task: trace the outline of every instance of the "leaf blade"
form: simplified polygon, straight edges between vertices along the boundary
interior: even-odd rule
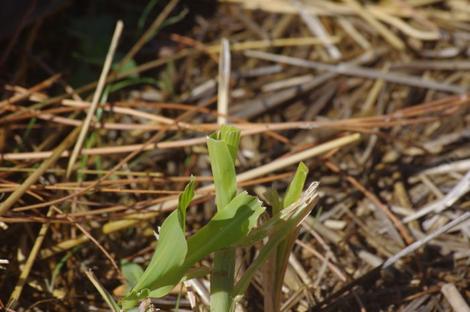
[[[216,205],[218,210],[219,210],[226,206],[235,196],[237,191],[236,180],[236,176],[234,164],[231,154],[227,145],[224,141],[210,137],[209,136],[207,143],[209,155],[216,193]]]
[[[301,161],[298,166],[295,174],[289,186],[283,201],[283,208],[287,207],[298,200],[302,193],[307,176],[309,171],[307,166]]]
[[[186,215],[187,208],[188,208],[195,194],[195,179],[192,175],[190,178],[190,182],[186,185],[184,190],[183,191],[179,196],[177,211],[178,211],[178,215],[180,224],[183,230],[183,232],[185,231]]]
[[[233,290],[232,296],[236,297],[242,295],[248,286],[255,273],[267,260],[273,253],[278,250],[277,246],[285,240],[287,235],[297,228],[310,213],[314,206],[315,201],[318,197],[317,190],[318,183],[312,183],[295,204],[291,205],[288,209],[284,209],[283,213],[277,217],[273,218],[275,220],[268,222],[267,229],[261,229],[260,233],[253,233],[253,237],[249,237],[241,243],[253,242],[269,236],[269,240],[260,250],[257,257],[247,269],[240,280],[238,281]]]
[[[245,191],[238,195],[227,205],[221,210],[217,212],[209,222],[195,234],[188,239],[188,265],[195,263],[204,257],[215,251],[235,245],[246,236],[256,224],[259,216],[264,212],[264,208],[261,203],[257,198],[247,194]]]
[[[122,261],[121,266],[121,270],[126,280],[126,286],[127,290],[125,291],[130,291],[137,283],[139,279],[142,275],[144,271],[143,270],[138,264],[132,262],[126,261]]]
[[[142,299],[150,294],[160,297],[165,295],[178,283],[182,276],[181,270],[188,251],[188,246],[185,235],[185,225],[186,211],[194,195],[195,182],[193,177],[180,195],[177,209],[166,218],[161,227],[160,234],[160,238],[154,254],[148,266],[138,280],[136,284],[125,298],[122,305],[126,308],[133,307],[139,299]]]
[[[232,126],[228,125],[222,125],[222,126],[219,132],[220,134],[220,140],[224,141],[226,143],[233,161],[235,163],[238,152],[240,140],[241,132],[240,130]]]

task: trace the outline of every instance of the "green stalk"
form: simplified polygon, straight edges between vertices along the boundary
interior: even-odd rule
[[[217,209],[219,210],[226,206],[235,196],[237,191],[236,184],[235,162],[240,138],[240,131],[234,127],[228,126],[222,126],[219,132],[211,136],[208,140],[208,148],[209,154],[216,192],[216,201]],[[234,285],[234,278],[236,254],[235,248],[229,248],[215,253],[211,278],[211,295],[210,299],[211,311],[216,312],[227,312],[231,310],[233,299],[231,295]]]
[[[210,310],[214,312],[224,311],[230,311],[233,299],[231,295],[234,285],[235,254],[235,248],[231,248],[224,250],[215,253],[211,278],[211,283]]]

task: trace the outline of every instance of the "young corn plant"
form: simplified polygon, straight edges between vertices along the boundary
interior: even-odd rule
[[[201,273],[194,270],[195,265],[204,258],[213,255],[213,266],[211,272],[211,293],[210,310],[220,312],[233,311],[236,303],[244,294],[257,270],[273,257],[282,266],[287,256],[279,253],[289,252],[299,225],[312,209],[316,195],[316,184],[312,184],[302,196],[302,191],[307,172],[306,166],[301,163],[281,205],[273,206],[275,212],[272,218],[257,228],[258,219],[265,209],[260,200],[244,191],[238,191],[236,183],[235,163],[240,137],[240,131],[232,126],[223,126],[220,130],[208,137],[207,144],[214,181],[217,211],[208,223],[188,238],[185,234],[186,211],[195,194],[195,181],[191,180],[180,195],[177,209],[168,216],[161,226],[156,251],[144,272],[137,264],[127,263],[123,266],[123,272],[128,281],[128,291],[120,303],[120,309],[127,311],[137,306],[139,302],[147,298],[156,298],[165,296],[179,283]],[[257,257],[238,280],[235,277],[235,248],[251,246],[268,237],[267,242],[260,248]],[[91,280],[110,306],[115,312],[117,304],[106,291],[99,286],[96,280]],[[280,274],[275,280],[282,279],[284,275]]]

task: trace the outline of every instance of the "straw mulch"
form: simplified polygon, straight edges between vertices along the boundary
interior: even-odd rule
[[[27,24],[7,60],[26,67],[10,67],[0,107],[1,192],[0,221],[0,309],[6,305],[16,285],[23,286],[15,310],[58,311],[107,309],[83,271],[91,268],[100,282],[117,296],[122,295],[122,278],[117,268],[123,259],[146,265],[153,253],[154,232],[172,207],[164,205],[182,190],[191,173],[197,177],[199,188],[211,183],[205,136],[218,128],[217,117],[224,117],[244,131],[237,169],[240,174],[252,172],[240,185],[261,197],[271,187],[284,192],[298,161],[296,157],[309,150],[308,156],[301,157],[310,169],[309,181],[320,181],[320,198],[313,213],[302,225],[288,266],[282,311],[468,311],[464,300],[470,298],[470,197],[470,124],[468,89],[470,82],[470,13],[467,1],[342,1],[226,0],[202,7],[211,14],[188,14],[193,20],[186,29],[164,28],[154,37],[151,19],[145,24],[151,35],[148,42],[132,38],[127,29],[116,50],[137,62],[138,66],[116,72],[116,65],[109,70],[106,97],[93,98],[97,82],[74,88],[68,82],[73,73],[47,66],[57,60],[50,56],[38,60],[41,35],[56,30]],[[200,227],[215,212],[211,193],[191,205],[187,222],[189,232]],[[197,282],[201,289],[184,288],[180,308],[184,310],[204,310],[207,279]],[[245,311],[263,311],[263,278],[259,274],[239,307]],[[94,111],[75,161],[69,161],[77,143],[78,129],[96,99],[101,103]],[[250,248],[239,252],[240,271],[254,258],[256,250]],[[172,295],[154,302],[161,309],[172,309],[180,287]],[[219,62],[231,62],[229,79],[219,72]],[[221,38],[230,42],[230,53],[220,59]],[[182,3],[165,13],[164,19],[181,14]],[[195,294],[197,306],[190,306],[187,293]],[[228,89],[218,91],[217,81],[227,81]],[[226,106],[217,106],[218,98],[227,97]],[[17,281],[22,272],[27,272],[26,280]],[[57,14],[69,14],[67,7]],[[156,29],[160,22],[155,14]]]

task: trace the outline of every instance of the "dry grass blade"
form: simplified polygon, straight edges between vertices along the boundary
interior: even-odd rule
[[[108,251],[90,234],[83,226],[76,222],[70,217],[66,215],[66,219],[72,224],[80,230],[83,234],[86,237],[102,252],[109,261],[114,269],[118,275],[120,275],[120,271],[119,267],[116,262]],[[50,206],[59,213],[63,215],[64,215],[63,211],[62,211],[58,208],[54,206]]]
[[[111,68],[112,63],[115,52],[124,26],[122,21],[117,21],[115,29],[111,42],[103,67],[91,104],[89,108],[85,119],[81,127],[79,136],[73,150],[71,155],[67,166],[66,177],[68,178],[71,173],[76,160],[82,148],[83,143],[87,134],[90,124],[94,115],[106,82],[106,79]]]
[[[437,40],[441,37],[439,33],[436,29],[433,31],[425,31],[414,28],[409,25],[402,20],[386,13],[385,10],[380,10],[379,8],[375,8],[371,7],[373,8],[369,8],[369,12],[379,19],[380,19],[387,23],[392,25],[411,37],[422,40]]]
[[[464,108],[470,101],[468,97],[465,96],[461,97],[449,97],[435,102],[431,102],[416,106],[412,109],[400,110],[389,114],[362,118],[354,118],[341,120],[321,121],[308,121],[277,123],[261,123],[255,124],[237,123],[238,128],[243,129],[242,136],[272,131],[277,131],[295,129],[304,129],[309,130],[325,128],[344,130],[351,130],[351,129],[368,133],[372,127],[381,128],[387,128],[402,125],[422,123],[433,121],[426,116],[433,113],[440,113],[442,116],[446,114],[456,114],[459,108]],[[136,144],[124,146],[117,146],[90,148],[85,148],[81,150],[82,155],[101,155],[132,152],[139,150],[168,149],[185,147],[204,143],[205,137],[186,139],[177,141],[161,142],[150,144]],[[6,153],[1,155],[2,159],[8,160],[43,159],[52,156],[52,151],[43,151],[45,152],[21,153]],[[177,129],[179,125],[184,128],[195,128],[193,124],[182,123],[177,120],[172,120],[175,126],[169,124],[149,128],[162,131],[167,131]],[[205,124],[197,126],[199,131],[214,131],[219,126],[216,124]],[[152,120],[154,118],[143,112],[132,111],[132,114]],[[70,155],[65,150],[61,157],[66,157]],[[136,126],[131,126],[129,129],[136,130]],[[119,111],[125,113],[119,107]],[[328,75],[329,79],[334,76]],[[250,112],[251,108],[245,111]],[[261,104],[267,104],[262,101]]]
[[[382,24],[367,10],[362,7],[362,5],[355,0],[345,0],[346,3],[360,16],[375,29],[395,48],[402,51],[405,47],[405,45],[402,40]]]
[[[419,210],[415,213],[406,217],[403,221],[407,223],[422,217],[429,213],[439,213],[455,204],[460,198],[470,191],[470,171],[468,171],[462,179],[443,197],[427,205]]]
[[[229,100],[230,94],[230,74],[231,70],[230,53],[230,47],[228,39],[222,39],[221,46],[221,52],[219,58],[219,63],[218,86],[218,102],[217,106],[219,115],[217,120],[218,124],[224,124],[227,122],[226,117],[228,113]]]
[[[319,70],[333,72],[338,74],[355,76],[364,78],[375,79],[382,79],[385,81],[412,86],[459,94],[463,94],[467,92],[467,88],[439,82],[427,79],[395,73],[386,73],[372,69],[364,68],[357,66],[346,65],[342,64],[336,65],[325,64],[282,55],[278,55],[260,51],[246,51],[245,54],[250,57],[288,64],[292,65]]]
[[[192,127],[187,124],[182,122],[178,122],[170,118],[164,117],[159,115],[147,113],[145,112],[130,108],[115,106],[111,107],[110,105],[103,105],[103,109],[106,111],[122,114],[141,118],[145,118],[149,120],[168,125],[173,125],[175,124],[180,127],[188,128]],[[89,108],[91,105],[91,103],[81,101],[69,100],[66,99],[61,102],[66,106],[78,107],[83,108]]]
[[[325,45],[327,50],[330,55],[331,59],[336,60],[341,59],[342,55],[338,48],[327,39],[328,35],[325,29],[319,20],[316,16],[307,12],[304,7],[300,1],[296,0],[296,1],[292,2],[298,7],[299,13],[311,32],[319,38]]]
[[[2,63],[0,114],[0,310],[15,300],[17,310],[119,309],[112,298],[123,298],[151,259],[155,244],[154,231],[161,234],[162,221],[177,208],[177,196],[193,174],[198,183],[195,198],[188,210],[176,214],[187,221],[180,236],[190,238],[213,219],[215,202],[241,188],[265,200],[266,211],[259,223],[237,247],[236,255],[220,256],[224,271],[235,258],[235,281],[248,272],[254,279],[244,278],[243,288],[250,284],[247,294],[237,304],[236,311],[425,311],[459,309],[469,295],[469,259],[470,112],[468,52],[470,16],[464,0],[375,1],[247,0],[161,1],[153,0],[128,3],[108,1],[105,6],[93,1],[27,5],[29,14],[9,14],[16,1],[0,7],[9,19],[0,20],[0,41],[8,43],[8,62]],[[208,310],[212,302],[210,278],[215,257],[198,258],[188,276],[163,298],[148,300],[140,309],[152,306],[162,310]],[[307,215],[300,228],[283,229],[263,275],[251,266],[258,255],[270,253],[264,247],[273,233],[293,214],[280,209],[296,198],[303,182],[319,181],[318,208]],[[222,126],[240,128],[239,152],[229,188],[214,180],[208,152],[207,137]],[[118,20],[128,21],[107,75],[105,58]],[[87,278],[75,264],[84,262],[96,275],[86,273],[92,282],[78,283]],[[224,244],[234,231],[215,230]],[[175,256],[176,240],[172,234],[166,245]],[[195,249],[198,253],[209,244],[206,236]],[[44,239],[36,236],[48,226],[50,232]],[[228,177],[227,170],[217,167],[218,176]],[[293,176],[293,169],[302,159],[304,164]],[[168,291],[163,283],[154,290]]]
[[[134,157],[140,152],[145,149],[149,147],[153,147],[160,140],[164,133],[165,128],[163,131],[154,135],[148,140],[143,144],[138,145],[137,148],[132,148],[129,154],[118,162],[112,169],[106,172],[103,176],[92,183],[86,187],[81,191],[76,192],[68,195],[61,198],[50,201],[49,202],[32,205],[29,206],[28,209],[33,209],[47,206],[64,202],[65,201],[76,197],[82,194],[84,194],[98,185],[107,178],[112,175],[114,171],[118,170],[120,168]],[[190,115],[190,111],[189,113],[184,114],[179,118],[183,118]],[[76,130],[80,130],[77,127]]]
[[[82,264],[81,269],[81,270],[87,277],[92,283],[100,294],[107,304],[111,311],[116,312],[120,312],[121,310],[119,306],[117,304],[112,297],[100,283],[91,269],[87,268]]]
[[[246,9],[255,10],[264,10],[268,12],[290,14],[295,14],[299,12],[294,5],[290,1],[278,0],[268,0],[270,1],[262,0],[219,0],[222,2],[235,3],[239,3],[243,5]],[[338,3],[328,2],[319,2],[317,6],[316,3],[311,2],[307,2],[305,5],[306,11],[312,14],[324,15],[351,14],[353,10],[343,5]]]
[[[381,209],[394,225],[396,227],[407,244],[413,243],[414,239],[407,228],[403,225],[399,219],[392,213],[388,207],[379,200],[377,196],[376,196],[370,192],[356,179],[354,177],[348,176],[347,178],[348,182],[360,191],[376,205],[380,209]],[[330,161],[325,164],[336,173],[340,173],[340,170],[338,166]]]
[[[360,134],[354,134],[339,138],[304,151],[251,170],[237,175],[237,183],[260,177],[264,175],[300,162],[327,152],[358,141],[360,138]],[[103,226],[102,230],[105,235],[126,229],[132,227],[141,222],[157,216],[163,211],[170,211],[176,208],[178,202],[175,198],[147,208],[150,211],[128,215],[126,219],[122,220],[109,222]],[[62,242],[48,249],[44,249],[41,254],[41,258],[46,258],[51,256],[58,252],[62,252],[86,242],[89,239],[82,237]],[[214,190],[213,184],[197,189],[194,200],[196,200],[205,194]]]
[[[423,238],[416,241],[403,249],[398,253],[388,259],[383,263],[383,267],[386,268],[394,264],[398,260],[415,251],[440,235],[450,230],[460,224],[470,219],[470,212],[465,212],[460,216],[431,233]]]
[[[332,44],[337,43],[339,38],[334,36],[330,36],[322,39],[311,37],[285,38],[277,38],[266,40],[252,41],[236,42],[232,43],[230,49],[232,52],[237,51],[242,51],[252,49],[258,49],[280,47],[293,47],[298,46],[319,45],[323,45],[325,40],[326,40]],[[220,53],[221,48],[220,45],[216,45],[207,47],[207,53]]]
[[[34,172],[30,174],[26,180],[4,201],[0,205],[0,216],[5,214],[28,190],[30,186],[34,184],[46,171],[48,169],[55,164],[55,163],[60,157],[64,151],[72,145],[79,133],[80,128],[75,128],[57,148],[52,152],[51,156],[44,161]]]
[[[470,307],[466,302],[464,298],[460,293],[454,284],[449,283],[442,286],[441,291],[448,301],[452,307],[455,312],[470,312]]]
[[[353,134],[347,135],[311,148],[301,152],[292,155],[288,157],[276,160],[270,163],[265,165],[243,173],[237,176],[237,181],[239,182],[255,178],[263,175],[300,162],[316,156],[341,147],[347,145],[354,143],[360,140],[361,136],[357,133]]]
[[[20,297],[29,275],[31,271],[33,265],[37,257],[50,225],[49,223],[44,223],[41,227],[37,236],[34,244],[31,250],[27,260],[22,270],[17,283],[14,290],[11,294],[7,304],[7,308],[13,308],[18,301]],[[52,207],[48,212],[47,216],[50,217],[53,213]]]
[[[158,29],[167,18],[171,12],[175,7],[180,0],[171,0],[165,7],[163,11],[160,13],[151,25],[144,33],[120,62],[117,68],[120,68],[128,63],[141,49],[152,37],[158,30]]]
[[[41,90],[45,89],[49,87],[61,78],[59,74],[56,74],[45,80],[26,90],[26,92],[15,95],[7,99],[0,102],[0,109],[4,110],[4,106],[16,103],[22,100],[26,99],[31,95]]]

